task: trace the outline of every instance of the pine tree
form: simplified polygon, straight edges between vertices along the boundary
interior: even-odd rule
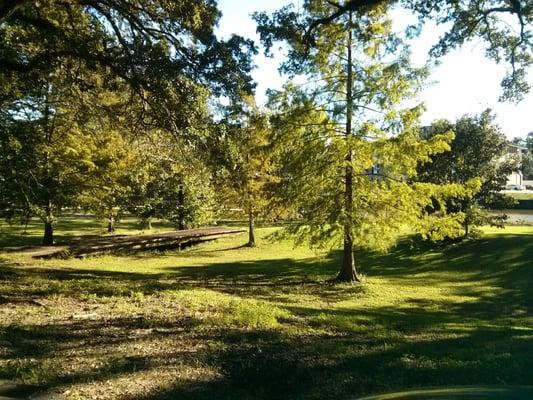
[[[427,71],[410,67],[408,53],[399,37],[392,33],[386,7],[382,5],[364,14],[354,15],[350,13],[321,28],[316,39],[316,47],[309,53],[291,32],[283,35],[283,23],[290,14],[290,9],[282,9],[270,20],[262,19],[263,39],[285,39],[289,45],[289,59],[283,66],[284,71],[294,75],[304,75],[308,81],[302,85],[288,84],[283,91],[272,96],[270,106],[275,116],[272,121],[284,165],[280,172],[281,180],[279,192],[298,209],[302,217],[300,222],[289,227],[291,233],[315,246],[343,245],[343,256],[337,280],[349,282],[360,281],[360,275],[356,267],[354,249],[363,248],[385,250],[395,242],[404,227],[410,225],[424,232],[438,222],[428,218],[424,210],[431,202],[431,195],[444,196],[452,189],[459,192],[466,191],[460,185],[444,188],[414,182],[417,163],[429,160],[429,155],[450,149],[447,143],[452,137],[451,131],[424,141],[419,137],[418,122],[423,106],[405,108],[404,103],[415,95]],[[304,18],[318,18],[331,12],[332,4],[313,1],[305,4]]]

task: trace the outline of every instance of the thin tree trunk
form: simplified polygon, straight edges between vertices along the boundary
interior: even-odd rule
[[[108,233],[112,233],[115,232],[114,218],[113,216],[109,216],[108,219],[107,231]]]
[[[27,230],[28,224],[30,220],[31,216],[28,214],[27,213],[24,217],[24,222],[23,220],[24,225],[24,229],[23,234],[26,235],[28,234]]]
[[[44,232],[42,244],[44,246],[52,246],[54,243],[53,225],[53,221],[52,208],[49,200],[45,207],[44,228]]]
[[[186,228],[184,219],[185,219],[184,211],[185,203],[184,205],[185,199],[183,184],[183,180],[180,180],[178,190],[177,196],[178,206],[178,210],[177,229],[180,230],[185,230]]]
[[[253,247],[256,245],[255,241],[254,224],[254,220],[253,211],[251,206],[249,206],[248,218],[249,226],[248,232],[249,234],[249,239],[247,245],[249,247]]]
[[[54,243],[53,222],[52,205],[52,200],[50,194],[50,188],[49,186],[51,181],[50,176],[50,155],[48,150],[46,150],[44,163],[45,167],[44,183],[45,191],[45,205],[44,209],[45,213],[44,222],[44,234],[42,242],[43,246],[52,246]],[[50,123],[50,117],[51,113],[50,106],[48,102],[49,98],[47,90],[45,101],[44,118],[44,126],[46,134],[46,142],[49,146],[52,142],[53,130]]]
[[[465,215],[464,221],[463,222],[464,234],[464,238],[467,238],[469,234],[470,216],[471,206],[469,202],[466,202],[466,204],[463,203],[462,209]]]
[[[151,230],[152,228],[152,226],[151,217],[140,217],[139,220],[139,224],[141,229],[144,230]]]
[[[353,169],[351,164],[352,160],[352,151],[350,143],[349,149],[345,159],[346,160],[345,177],[345,202],[344,239],[343,256],[341,268],[337,276],[337,280],[344,282],[356,282],[360,281],[356,269],[353,251],[352,222],[353,200]],[[353,82],[352,59],[352,14],[350,11],[349,16],[349,29],[347,47],[347,64],[346,101],[347,105],[346,130],[345,135],[348,140],[352,135],[352,123],[353,101],[352,88]]]

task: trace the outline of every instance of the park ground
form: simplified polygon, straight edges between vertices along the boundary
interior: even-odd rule
[[[179,251],[135,253],[63,260],[35,260],[17,252],[0,250],[0,378],[37,385],[56,399],[340,399],[406,388],[451,385],[524,385],[533,383],[533,226],[510,226],[503,230],[486,228],[481,239],[448,246],[426,245],[407,239],[386,254],[359,253],[358,261],[365,276],[363,285],[335,285],[327,281],[335,274],[341,256],[338,251],[318,252],[295,246],[290,241],[272,242],[267,239],[277,228],[260,228],[258,248],[239,247],[246,241],[246,235],[225,238]],[[58,227],[59,240],[73,240],[81,231],[96,234],[102,229],[89,220],[76,219]],[[25,237],[3,226],[0,247],[39,243],[38,227],[31,224]],[[135,230],[125,222],[124,232]]]
[[[511,197],[517,200],[533,200],[533,192],[532,190],[529,190],[525,191],[506,191],[506,195]]]

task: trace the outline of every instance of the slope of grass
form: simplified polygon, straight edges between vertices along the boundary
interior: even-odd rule
[[[521,385],[533,383],[533,227],[510,227],[503,230],[487,229],[485,236],[476,241],[448,247],[433,247],[406,240],[386,255],[359,254],[358,260],[366,277],[363,285],[333,285],[327,280],[334,275],[341,256],[337,251],[318,253],[286,243],[270,243],[266,238],[274,229],[259,230],[260,246],[243,249],[244,235],[203,244],[181,252],[147,253],[68,260],[32,260],[13,253],[0,254],[0,378],[40,385],[57,399],[289,399],[340,399],[408,388],[450,385]]]

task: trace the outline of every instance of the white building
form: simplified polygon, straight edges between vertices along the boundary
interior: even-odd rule
[[[503,160],[507,160],[511,158],[516,159],[521,163],[522,157],[523,152],[527,151],[527,147],[509,142],[506,154],[502,158]],[[523,179],[523,174],[521,170],[518,170],[509,175],[508,174],[506,185],[524,185],[529,183]]]

